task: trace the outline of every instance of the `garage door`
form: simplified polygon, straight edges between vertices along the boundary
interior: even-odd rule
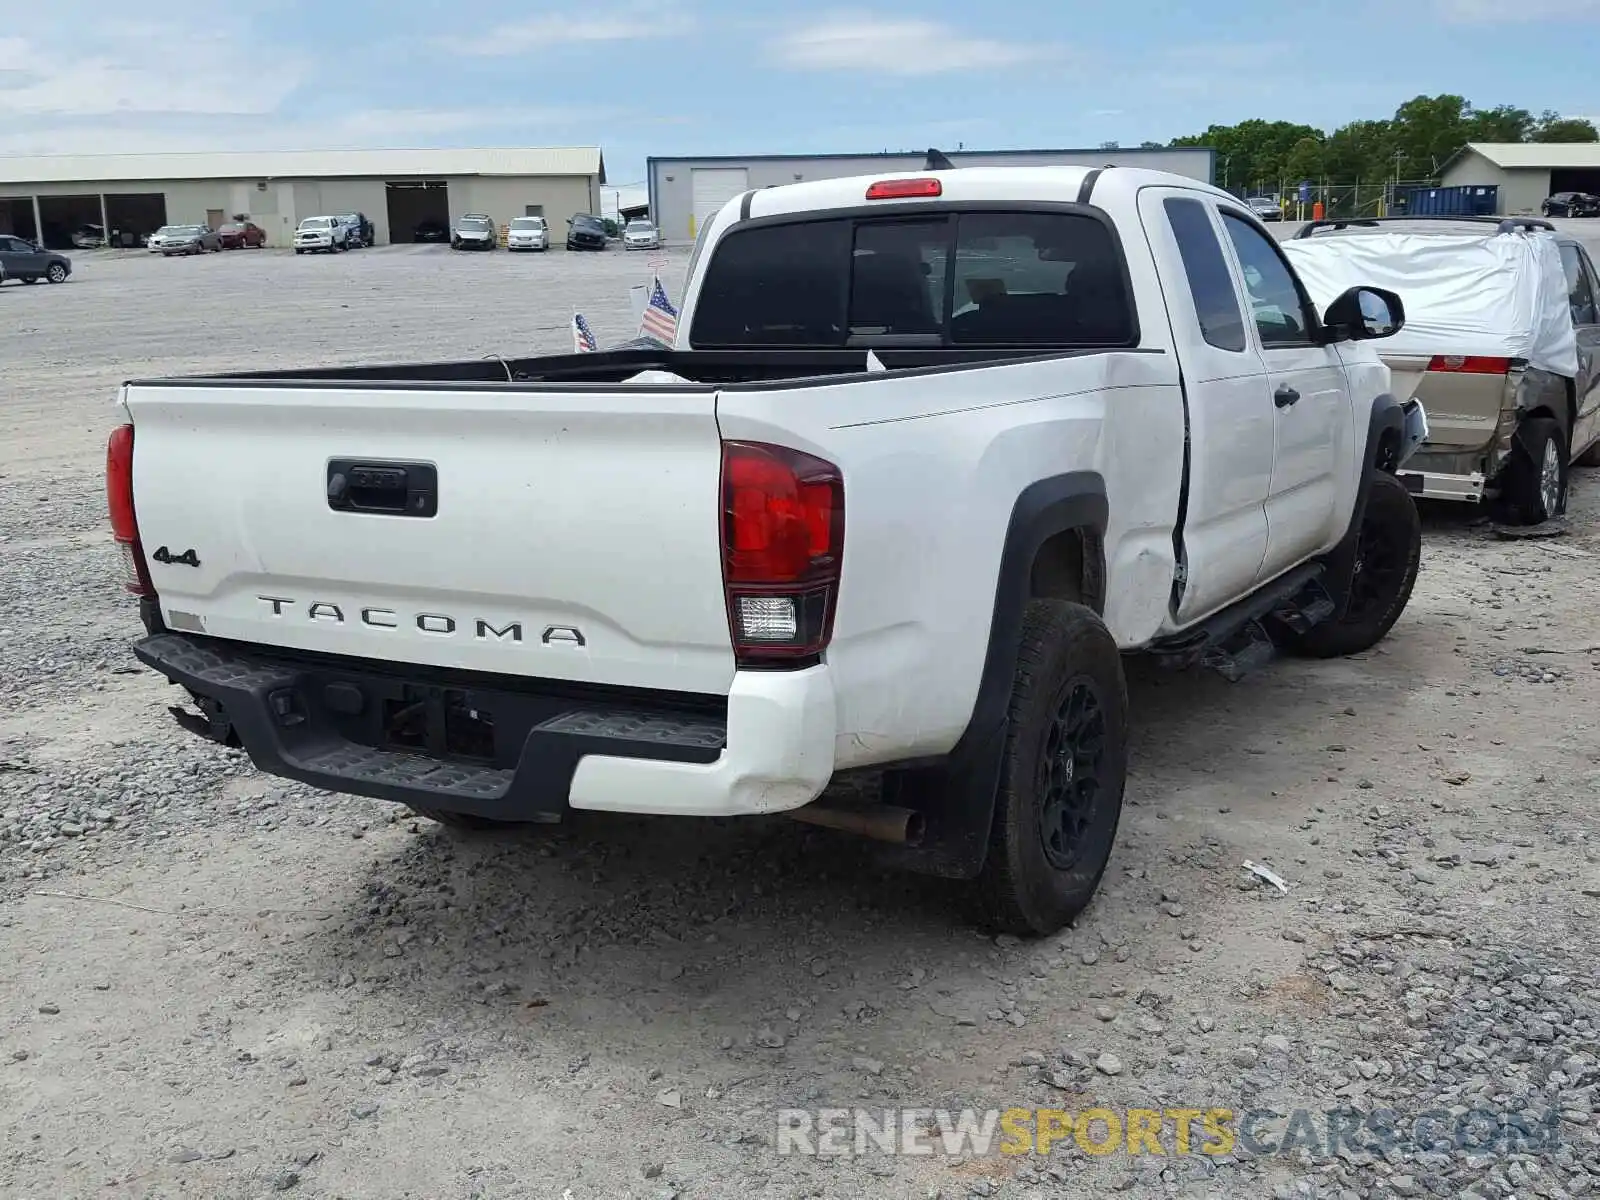
[[[748,172],[746,168],[716,168],[712,169],[693,169],[691,173],[693,208],[693,226],[688,232],[692,238],[720,209],[726,202],[748,189]]]

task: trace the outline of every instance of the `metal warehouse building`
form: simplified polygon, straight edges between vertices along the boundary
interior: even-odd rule
[[[1539,214],[1541,201],[1553,193],[1567,191],[1600,193],[1600,143],[1469,143],[1446,162],[1442,171],[1441,186],[1498,186],[1498,214],[1517,215]]]
[[[412,241],[418,224],[431,221],[449,225],[465,213],[483,213],[502,224],[517,216],[543,215],[559,230],[570,215],[598,211],[605,166],[598,147],[545,149],[439,149],[22,157],[0,158],[0,231],[43,241],[56,249],[69,247],[73,233],[89,225],[110,230],[113,244],[133,246],[163,224],[216,225],[245,218],[266,229],[270,245],[287,246],[300,219],[362,211],[372,221],[378,243]]]
[[[692,241],[700,227],[728,200],[752,188],[763,188],[805,181],[870,174],[921,170],[926,160],[925,152],[833,156],[792,155],[746,157],[652,158],[648,160],[649,210],[668,242]],[[953,166],[1113,165],[1162,169],[1210,183],[1214,177],[1215,151],[1205,148],[1110,150],[1106,149],[991,151],[945,151]]]

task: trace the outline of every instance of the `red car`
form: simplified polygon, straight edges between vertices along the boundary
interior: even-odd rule
[[[265,231],[251,222],[235,222],[221,225],[217,230],[222,249],[259,248],[264,247],[267,237]]]

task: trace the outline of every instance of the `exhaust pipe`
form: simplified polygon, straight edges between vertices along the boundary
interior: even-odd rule
[[[820,800],[791,811],[786,815],[800,822],[856,834],[875,840],[914,847],[920,845],[924,834],[925,824],[923,815],[916,810],[888,805],[848,805]]]

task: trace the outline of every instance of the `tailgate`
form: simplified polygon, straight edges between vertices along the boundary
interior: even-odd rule
[[[123,396],[135,426],[133,478],[136,510],[147,560],[164,547],[175,560],[191,549],[199,563],[149,561],[168,627],[246,642],[394,662],[684,692],[727,693],[734,669],[723,589],[719,528],[720,446],[713,389],[593,392],[351,388],[220,382],[129,385]],[[401,503],[423,515],[372,510]]]

